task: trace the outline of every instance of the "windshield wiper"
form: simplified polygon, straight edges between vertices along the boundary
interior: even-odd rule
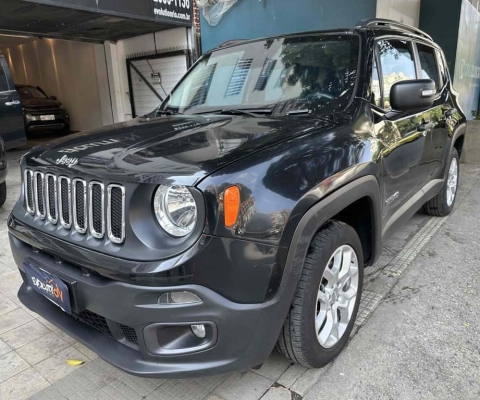
[[[236,115],[246,115],[257,118],[262,117],[261,113],[262,114],[271,114],[272,110],[269,108],[254,108],[250,109],[227,109],[207,111],[194,114],[215,114]]]

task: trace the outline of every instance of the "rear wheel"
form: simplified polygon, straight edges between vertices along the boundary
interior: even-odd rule
[[[286,319],[277,343],[277,349],[287,358],[304,366],[317,368],[326,365],[336,357],[346,345],[357,315],[363,284],[363,257],[361,243],[356,231],[347,224],[340,222],[331,222],[316,235],[310,247],[294,297],[291,309]]]
[[[457,151],[454,147],[450,160],[448,169],[447,178],[440,192],[433,198],[424,205],[425,212],[434,216],[446,216],[452,211],[456,198],[458,186],[459,170],[459,156]]]
[[[7,194],[7,188],[5,180],[3,183],[0,183],[0,206],[3,206],[6,200]]]

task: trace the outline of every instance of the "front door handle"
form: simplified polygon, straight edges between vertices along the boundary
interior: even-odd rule
[[[12,100],[14,101],[9,101],[5,102],[5,105],[8,106],[19,105],[20,103],[20,101],[16,100]]]
[[[417,130],[423,132],[424,137],[425,136],[427,132],[433,128],[434,128],[435,124],[434,123],[430,121],[431,122],[426,122],[421,124],[417,126]]]

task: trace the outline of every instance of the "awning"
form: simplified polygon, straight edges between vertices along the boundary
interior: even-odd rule
[[[109,40],[113,41],[148,33],[168,29],[177,26],[191,26],[192,16],[192,4],[194,0],[23,0],[1,0],[0,13],[0,33],[30,35],[32,36],[98,42]]]

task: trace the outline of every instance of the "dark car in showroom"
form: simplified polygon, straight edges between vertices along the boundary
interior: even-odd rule
[[[54,131],[66,134],[70,132],[70,125],[69,116],[62,103],[54,96],[49,96],[39,86],[15,84],[15,87],[19,95],[23,110],[25,129],[27,133],[43,132],[48,131]]]
[[[231,41],[203,54],[156,111],[132,120],[59,139],[32,149],[21,159],[22,193],[8,220],[10,246],[23,281],[18,293],[21,302],[117,367],[129,373],[147,377],[180,378],[246,369],[263,363],[275,347],[290,361],[309,367],[321,367],[333,360],[345,346],[354,326],[362,294],[364,267],[376,263],[385,240],[419,209],[436,216],[449,215],[455,203],[466,124],[441,48],[423,31],[392,21],[374,18],[351,29],[301,33],[254,40]]]

